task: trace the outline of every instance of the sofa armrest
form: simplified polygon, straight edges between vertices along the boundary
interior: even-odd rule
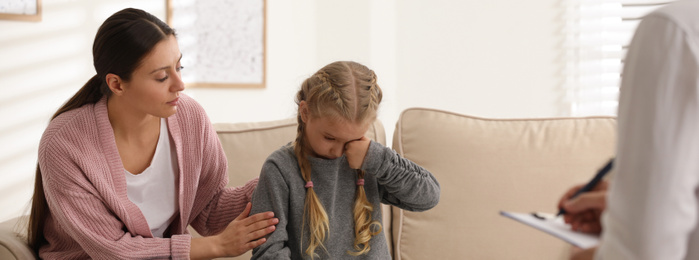
[[[20,221],[26,220],[27,216],[19,217],[0,223],[0,259],[15,259],[19,260],[32,259],[36,259],[35,255],[27,244],[24,236],[24,232],[20,232]]]

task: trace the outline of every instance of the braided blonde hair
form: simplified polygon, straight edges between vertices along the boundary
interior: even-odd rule
[[[345,61],[340,61],[329,64],[304,81],[296,97],[296,104],[306,101],[310,117],[323,117],[328,116],[338,118],[354,123],[363,124],[373,122],[376,118],[377,110],[382,98],[382,92],[377,83],[375,73],[365,66],[355,62]],[[363,185],[357,185],[353,212],[355,231],[354,250],[347,253],[356,256],[367,253],[371,249],[369,243],[370,239],[381,232],[382,227],[380,222],[372,219],[373,205],[368,201]],[[308,242],[309,246],[305,251],[312,259],[316,256],[315,249],[323,244],[329,230],[329,218],[312,187],[307,188],[304,210],[303,225],[308,225],[310,237]],[[305,134],[305,125],[299,112],[297,117],[298,123],[297,135],[294,145],[294,149],[304,181],[311,182],[311,167],[307,157],[309,146],[304,138]],[[365,172],[357,169],[359,179],[363,179]]]

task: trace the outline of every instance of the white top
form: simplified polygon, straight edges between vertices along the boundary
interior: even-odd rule
[[[699,0],[676,2],[660,9],[645,17],[640,24],[629,49],[624,69],[620,93],[618,124],[619,137],[615,164],[616,174],[613,178],[607,203],[607,209],[603,215],[603,227],[602,242],[595,259],[664,259],[699,259],[699,230],[697,225],[699,207]]]
[[[132,174],[125,170],[126,179],[127,185],[128,197],[132,202],[138,206],[146,219],[152,233],[154,237],[163,237],[163,234],[174,219],[179,209],[176,194],[176,186],[178,168],[175,147],[171,143],[165,119],[161,119],[160,128],[160,133],[156,149],[150,165],[141,173],[137,175]]]

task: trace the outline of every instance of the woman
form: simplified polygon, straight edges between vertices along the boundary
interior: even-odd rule
[[[182,57],[173,30],[151,14],[138,9],[124,9],[109,17],[98,30],[93,47],[94,66],[97,72],[53,117],[40,142],[39,157],[29,230],[29,243],[41,258],[51,259],[80,258],[113,259],[142,258],[209,258],[239,255],[263,243],[263,236],[273,231],[277,220],[270,211],[248,217],[250,197],[257,183],[256,178],[241,187],[227,188],[227,162],[219,141],[202,107],[190,98],[180,93],[185,88],[180,76]],[[189,224],[206,237],[192,238],[186,231]]]

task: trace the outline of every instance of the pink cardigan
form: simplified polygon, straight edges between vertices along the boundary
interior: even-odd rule
[[[257,178],[240,187],[228,187],[227,161],[216,133],[203,109],[197,102],[185,95],[180,95],[177,113],[167,119],[169,131],[176,147],[179,170],[178,200],[180,212],[168,230],[169,238],[153,238],[146,220],[138,207],[128,199],[123,167],[116,145],[112,127],[107,116],[106,97],[95,104],[89,104],[62,114],[50,122],[41,139],[39,150],[39,164],[42,172],[43,184],[50,211],[44,231],[48,244],[41,248],[39,257],[49,259],[89,258],[100,259],[125,259],[162,258],[189,259],[191,237],[186,227],[191,224],[202,235],[212,235],[220,232],[243,211],[257,183]]]

